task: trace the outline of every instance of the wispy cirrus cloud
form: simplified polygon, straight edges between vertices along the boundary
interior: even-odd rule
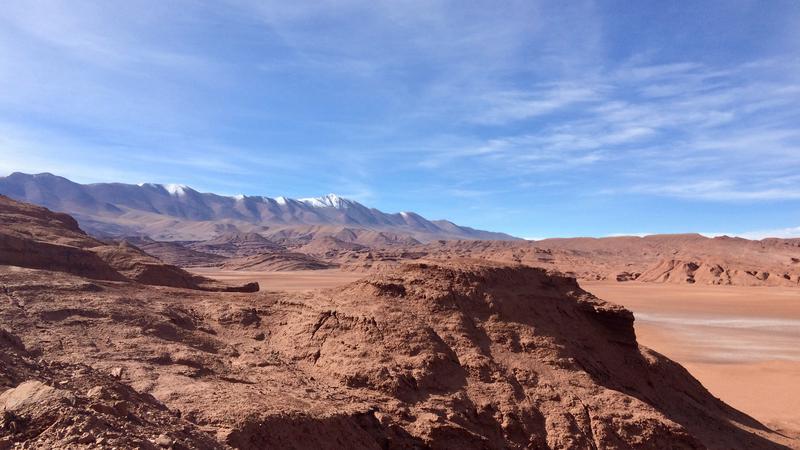
[[[578,86],[572,86],[556,83],[537,87],[529,91],[492,92],[481,96],[480,101],[486,105],[485,111],[481,108],[476,116],[469,119],[478,123],[491,124],[501,124],[528,119],[553,113],[570,106],[589,103],[602,97],[594,89]]]
[[[705,201],[797,199],[800,187],[794,179],[787,182],[786,176],[800,170],[800,133],[794,125],[800,114],[792,105],[800,101],[800,93],[791,82],[765,82],[760,73],[753,73],[753,67],[790,74],[797,69],[790,62],[783,66],[775,61],[762,64],[745,64],[720,70],[697,63],[635,66],[612,70],[583,81],[573,80],[570,84],[588,86],[579,106],[562,103],[550,110],[536,111],[558,120],[538,120],[533,132],[529,127],[521,134],[505,135],[427,155],[422,165],[439,168],[459,160],[491,164],[515,172],[541,173],[542,169],[550,170],[555,177],[580,165],[596,165],[598,170],[613,170],[615,175],[606,186],[593,185],[590,189],[615,195],[636,194],[677,197]],[[506,115],[493,114],[493,118],[511,122],[523,116],[512,106]],[[709,169],[725,181],[707,181]],[[655,96],[654,89],[662,89]]]
[[[730,180],[707,180],[707,181],[666,184],[639,185],[626,188],[628,193],[637,194],[647,194],[678,197],[694,200],[727,201],[789,200],[800,199],[800,188],[791,188],[753,187],[739,186]],[[770,185],[770,182],[760,184]],[[621,192],[606,192],[619,194]]]

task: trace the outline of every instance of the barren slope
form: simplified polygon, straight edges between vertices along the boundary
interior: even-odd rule
[[[153,425],[140,436],[152,440],[158,433],[183,446],[196,446],[191,430],[202,429],[219,444],[242,448],[643,448],[785,448],[776,442],[791,443],[714,398],[679,365],[636,344],[631,312],[584,293],[572,279],[548,275],[540,269],[458,261],[448,265],[416,264],[382,275],[376,275],[335,290],[301,294],[259,293],[214,293],[83,279],[66,273],[0,266],[4,300],[0,305],[0,325],[21,338],[28,351],[58,365],[84,363],[101,372],[120,373],[120,381],[180,412],[188,424],[179,431],[170,425]],[[8,436],[12,441],[25,440],[35,448],[61,437],[69,422],[58,422],[40,437],[23,425]],[[57,377],[56,386],[90,399],[88,384]],[[129,426],[124,416],[103,426],[118,437]],[[38,377],[25,372],[7,385]],[[46,406],[35,402],[29,415]]]
[[[91,237],[84,233],[73,218],[67,215],[52,212],[44,208],[15,201],[0,195],[0,264],[68,272],[93,279],[123,281],[134,281],[147,284],[199,289],[228,289],[232,287],[218,286],[211,280],[193,275],[175,266],[165,264],[128,243],[106,243]],[[249,285],[248,290],[258,289]]]
[[[0,327],[0,408],[3,412],[0,422],[0,448],[10,448],[15,442],[30,448],[133,448],[152,449],[169,446],[178,449],[220,449],[222,445],[194,424],[181,418],[178,412],[170,410],[150,395],[137,392],[108,373],[96,370],[86,365],[55,362],[41,359],[38,354],[28,351],[18,337]]]
[[[124,241],[129,242],[149,254],[167,263],[181,267],[210,266],[216,265],[224,261],[226,257],[215,254],[197,251],[175,242],[156,241],[146,237],[125,237]]]

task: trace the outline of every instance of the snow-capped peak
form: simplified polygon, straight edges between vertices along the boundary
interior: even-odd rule
[[[353,205],[354,202],[332,193],[322,197],[298,199],[300,201],[310,206],[319,208],[332,207],[338,209],[343,209]]]
[[[179,196],[183,196],[189,188],[187,185],[179,184],[165,184],[163,186],[166,191],[173,195]]]

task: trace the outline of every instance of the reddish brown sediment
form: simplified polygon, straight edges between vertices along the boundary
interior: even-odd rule
[[[450,256],[449,260],[397,255],[417,262],[385,265],[386,270],[332,289],[301,292],[204,292],[202,284],[183,286],[176,281],[197,276],[164,264],[131,245],[106,244],[82,233],[68,217],[3,199],[2,233],[33,247],[42,242],[93,254],[120,278],[103,278],[94,266],[73,268],[62,252],[38,252],[33,259],[5,260],[0,269],[0,370],[0,407],[4,409],[0,446],[22,445],[32,448],[73,446],[167,448],[526,448],[581,449],[588,448],[783,449],[798,443],[717,399],[679,364],[637,343],[632,312],[584,291],[573,278],[522,264]],[[148,273],[140,268],[150,263],[165,270]]]

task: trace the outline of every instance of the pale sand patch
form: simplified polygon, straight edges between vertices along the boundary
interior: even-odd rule
[[[771,361],[756,363],[737,363],[734,368],[724,364],[687,363],[683,365],[714,394],[732,406],[751,415],[777,431],[797,437],[800,436],[800,365],[796,362]]]
[[[284,291],[294,292],[335,287],[349,283],[365,277],[364,273],[347,272],[336,269],[291,271],[244,271],[222,270],[215,268],[188,268],[190,272],[229,283],[238,284],[255,281],[259,283],[261,290]]]
[[[681,363],[716,396],[768,425],[792,434],[800,432],[800,289],[771,287],[679,286],[645,283],[581,282],[582,286],[599,297],[625,306],[634,312],[636,333],[639,342]]]

